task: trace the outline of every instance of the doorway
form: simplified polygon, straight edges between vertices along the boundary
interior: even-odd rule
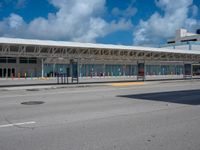
[[[7,75],[7,77],[11,77],[11,69],[9,67],[7,71],[8,72]]]
[[[192,72],[193,76],[199,76],[200,74],[200,65],[198,64],[197,64],[193,65],[193,67]]]
[[[3,75],[3,71],[1,67],[0,69],[0,77],[4,76]]]
[[[5,67],[3,70],[3,77],[6,77],[7,75],[7,69]]]
[[[66,70],[66,76],[69,77],[70,77],[70,67],[67,67]]]
[[[11,73],[12,73],[12,77],[15,77],[15,68],[12,68]]]
[[[137,70],[138,74],[137,72],[137,77],[138,81],[140,78],[141,80],[145,80],[145,63],[138,63],[137,66],[138,72]]]

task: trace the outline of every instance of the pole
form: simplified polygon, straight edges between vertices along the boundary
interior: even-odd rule
[[[53,77],[55,77],[55,62],[53,65]]]
[[[43,79],[44,76],[44,62],[43,57],[41,62],[42,64],[42,72],[41,75]]]
[[[79,71],[80,73],[79,66],[79,59],[78,57],[77,64],[77,84],[79,84]]]

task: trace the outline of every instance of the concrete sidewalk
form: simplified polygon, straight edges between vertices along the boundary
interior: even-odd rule
[[[12,79],[13,78],[0,78],[0,87],[7,86],[12,85],[10,86],[21,85],[42,85],[57,84],[57,78],[21,78],[20,79],[16,78]],[[79,83],[83,84],[86,83],[95,83],[104,82],[108,82],[129,81],[137,81],[137,76],[116,76],[114,77],[79,77]],[[165,79],[163,80],[179,79],[183,79],[183,76],[181,75],[166,75],[164,76],[147,76],[146,75],[145,80],[158,80]],[[69,78],[69,83],[71,83],[71,78]]]
[[[138,81],[133,81],[127,82],[129,81],[125,82],[127,81],[120,82],[122,81],[114,82],[108,82],[90,83],[72,84],[63,84],[45,85],[47,84],[39,85],[30,85],[16,86],[0,87],[0,91],[15,91],[19,90],[34,91],[48,90],[59,89],[67,89],[78,88],[101,87],[112,87],[116,88],[133,86],[138,87],[142,87],[159,85],[168,84],[177,84],[185,82],[186,83],[190,82],[191,83],[195,82],[195,83],[200,81],[199,79],[195,79],[191,80],[173,80],[149,81],[144,82],[142,81],[136,82]]]
[[[138,81],[136,76],[126,77],[122,77],[124,76],[120,77],[99,77],[89,78],[91,77],[83,78],[81,77],[79,80],[79,84],[73,83],[71,83],[71,79],[69,79],[69,84],[57,84],[57,78],[31,78],[23,79],[25,78],[17,79],[19,78],[14,79],[6,78],[8,79],[2,78],[0,80],[0,90],[9,90],[28,89],[45,89],[62,88],[66,88],[71,87],[69,88],[78,87],[105,86],[113,83],[117,83],[116,86],[119,83],[125,83],[125,85],[129,85],[133,84],[128,82],[133,82],[134,84],[139,82],[143,82],[142,80]],[[176,80],[184,81],[183,76],[147,76],[145,80],[146,81],[156,81],[160,82],[169,81],[175,82],[173,81]],[[195,78],[192,79],[195,80]]]

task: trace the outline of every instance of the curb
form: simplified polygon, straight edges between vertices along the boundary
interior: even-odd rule
[[[106,84],[81,84],[79,85],[68,85],[62,86],[64,85],[50,86],[45,85],[37,86],[31,86],[15,87],[8,87],[0,88],[0,91],[15,91],[19,90],[32,91],[48,90],[59,89],[75,88],[80,88],[93,87],[108,86],[110,85]]]

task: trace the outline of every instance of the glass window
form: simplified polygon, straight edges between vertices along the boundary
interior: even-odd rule
[[[16,63],[16,58],[12,57],[8,57],[7,60],[8,58],[8,63]]]
[[[20,59],[20,63],[28,63],[28,58],[22,57]]]
[[[0,57],[0,63],[6,63],[6,57]]]
[[[32,64],[36,64],[37,63],[37,59],[35,58],[29,58],[29,63]]]

